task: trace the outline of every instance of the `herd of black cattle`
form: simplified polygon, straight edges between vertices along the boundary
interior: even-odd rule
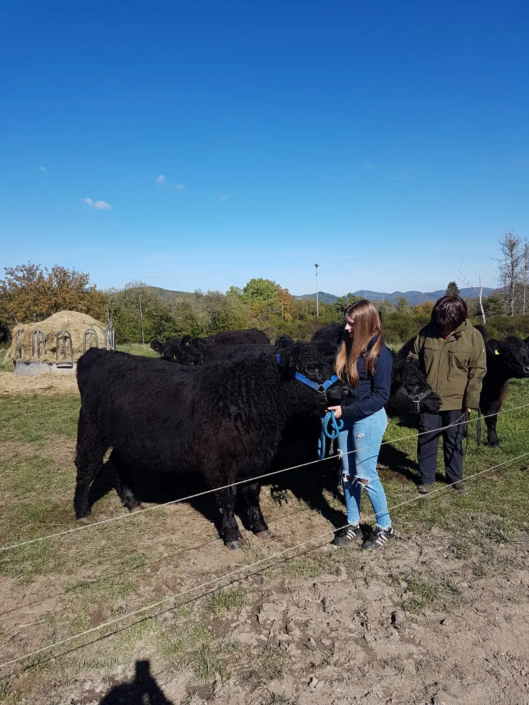
[[[81,399],[76,456],[77,476],[74,505],[77,520],[86,520],[90,514],[89,489],[100,468],[107,449],[112,449],[109,459],[115,475],[116,488],[124,506],[131,511],[140,505],[133,488],[133,475],[139,471],[144,478],[167,475],[176,477],[201,476],[209,488],[223,488],[216,492],[222,514],[222,536],[227,547],[239,548],[240,533],[234,512],[238,491],[245,503],[248,527],[256,534],[265,537],[271,536],[259,505],[260,483],[251,479],[281,468],[316,460],[321,423],[316,412],[340,403],[348,392],[347,385],[336,378],[331,384],[323,384],[333,376],[333,362],[344,332],[341,324],[332,324],[317,332],[310,343],[298,343],[284,335],[273,346],[260,330],[232,331],[205,338],[186,337],[180,340],[153,341],[152,346],[162,356],[158,359],[92,348],[78,361],[77,376]],[[480,401],[482,413],[487,417],[488,445],[497,446],[496,415],[504,401],[509,379],[529,377],[529,341],[507,336],[503,341],[488,339],[484,330],[488,369]],[[407,358],[412,340],[395,355],[391,396],[386,410],[396,415],[438,411],[441,400],[429,387],[416,362]]]

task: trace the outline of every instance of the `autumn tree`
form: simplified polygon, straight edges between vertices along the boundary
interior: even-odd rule
[[[13,268],[5,268],[5,278],[0,281],[0,322],[10,327],[18,323],[27,323],[40,321],[61,310],[72,310],[86,313],[100,320],[105,320],[105,296],[95,285],[91,285],[89,274],[59,266],[55,266],[50,269],[42,268],[40,264],[27,263]]]

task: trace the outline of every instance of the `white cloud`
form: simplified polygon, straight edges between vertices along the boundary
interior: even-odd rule
[[[157,185],[159,186],[163,186],[166,182],[166,177],[163,175],[158,175],[155,180]]]
[[[183,184],[178,184],[176,187],[177,190],[184,190],[184,188],[185,188]]]
[[[223,201],[227,200],[229,197],[229,195],[227,194],[223,194],[220,196],[220,200]]]
[[[92,208],[99,210],[108,210],[113,209],[111,205],[101,200],[94,202],[91,198],[86,198],[81,200]]]
[[[46,168],[44,166],[40,166],[39,169],[44,172],[46,172]]]
[[[368,169],[372,169],[375,168],[373,164],[367,163],[368,164],[364,164],[364,168]]]

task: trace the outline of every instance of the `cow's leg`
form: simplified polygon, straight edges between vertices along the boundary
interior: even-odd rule
[[[263,538],[272,538],[272,534],[269,530],[261,511],[259,499],[260,491],[261,487],[259,482],[241,486],[240,490],[247,504],[250,529],[257,535]]]
[[[230,487],[225,489],[220,490],[216,493],[217,499],[220,505],[223,517],[221,533],[225,543],[230,549],[238,549],[239,545],[240,533],[234,513],[237,487]]]
[[[485,410],[484,415],[486,416],[485,421],[487,428],[487,445],[490,447],[498,447],[500,444],[499,439],[497,435],[496,429],[497,425],[497,410],[496,405],[494,405]]]
[[[121,462],[118,454],[113,450],[110,457],[115,473],[116,485],[116,490],[122,502],[123,506],[131,511],[137,507],[141,507],[141,502],[137,499],[132,490],[131,475],[130,468]]]
[[[99,470],[107,447],[106,441],[97,427],[81,407],[78,428],[78,433],[75,462],[77,470],[76,483],[74,498],[74,508],[76,519],[84,519],[91,514],[88,498],[89,489]]]

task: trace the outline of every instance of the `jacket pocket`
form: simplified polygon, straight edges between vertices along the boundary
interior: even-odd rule
[[[471,352],[469,351],[449,351],[449,377],[458,377],[463,376],[467,377],[469,371]]]

